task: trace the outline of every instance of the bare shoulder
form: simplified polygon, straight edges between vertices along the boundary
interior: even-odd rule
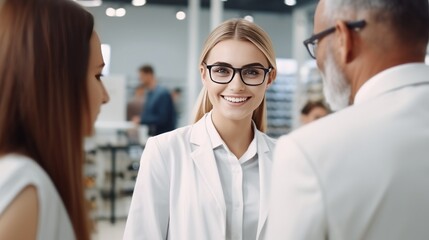
[[[29,185],[22,190],[9,205],[4,212],[0,214],[0,239],[33,240],[37,238],[38,215],[39,213],[38,200],[38,196],[37,189],[33,185]]]

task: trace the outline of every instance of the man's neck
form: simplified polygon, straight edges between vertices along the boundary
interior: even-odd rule
[[[146,87],[151,91],[154,90],[157,86],[156,82],[154,82],[150,84]]]
[[[378,56],[370,60],[362,61],[359,65],[353,72],[355,72],[347,79],[351,79],[351,92],[350,103],[353,104],[356,95],[360,88],[368,81],[373,77],[378,74],[390,68],[404,64],[410,63],[425,62],[419,57],[405,56],[393,53],[388,56],[384,55],[385,56]]]

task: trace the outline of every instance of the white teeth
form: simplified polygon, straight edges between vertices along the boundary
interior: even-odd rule
[[[237,103],[243,102],[247,100],[249,98],[243,97],[244,98],[229,97],[224,96],[224,99],[230,102]]]

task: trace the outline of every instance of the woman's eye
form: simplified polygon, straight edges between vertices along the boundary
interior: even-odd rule
[[[213,69],[213,72],[225,74],[228,74],[229,72],[228,68],[222,67],[217,67]]]
[[[256,76],[260,74],[261,74],[261,73],[260,69],[243,69],[243,75]]]

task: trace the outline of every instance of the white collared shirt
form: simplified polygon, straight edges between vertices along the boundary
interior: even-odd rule
[[[230,151],[222,139],[214,126],[210,112],[206,118],[206,126],[212,145],[226,204],[227,213],[226,214],[226,240],[252,240],[256,239],[258,225],[260,197],[259,168],[256,137],[254,136],[252,141],[248,148],[241,158],[239,159]],[[256,134],[255,125],[253,127]]]
[[[404,86],[416,84],[420,84],[422,81],[420,76],[425,76],[427,73],[427,69],[425,63],[408,63],[406,64],[398,65],[385,70],[377,74],[364,83],[361,87],[356,94],[354,101],[354,105],[356,105],[366,101],[367,100],[384,93]],[[404,76],[404,72],[407,72],[408,75]],[[403,81],[406,76],[407,80],[408,81]]]

